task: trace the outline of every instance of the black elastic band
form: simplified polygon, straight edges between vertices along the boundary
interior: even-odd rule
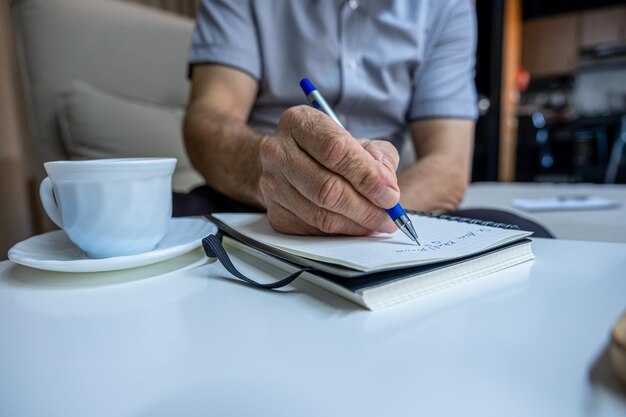
[[[299,277],[301,273],[313,270],[313,268],[306,267],[295,272],[288,276],[273,283],[262,284],[247,277],[237,270],[228,255],[221,242],[222,233],[220,230],[217,235],[209,235],[202,240],[202,244],[205,252],[208,257],[217,258],[227,271],[237,278],[256,288],[267,289],[274,289],[286,286]]]

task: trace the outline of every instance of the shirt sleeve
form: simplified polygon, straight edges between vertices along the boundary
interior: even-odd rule
[[[434,31],[431,43],[426,49],[424,62],[418,71],[413,89],[411,102],[407,116],[409,121],[430,118],[453,118],[476,119],[478,115],[476,93],[474,80],[475,72],[476,32],[475,12],[474,7],[470,0],[463,0],[453,4],[448,10],[444,11],[442,20],[433,26]]]
[[[219,64],[232,67],[247,73],[257,80],[261,79],[261,58],[258,46],[255,21],[250,0],[202,0],[198,12],[195,28],[192,35],[192,43],[188,54],[189,74],[193,65],[200,64]]]

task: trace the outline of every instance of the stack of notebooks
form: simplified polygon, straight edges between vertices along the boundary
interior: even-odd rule
[[[223,233],[222,244],[228,254],[246,254],[245,258],[254,260],[256,266],[271,265],[288,274],[306,267],[300,278],[348,299],[371,310],[376,310],[466,282],[532,259],[531,242],[528,237],[531,233],[500,224],[487,223],[463,218],[417,214],[409,215],[420,237],[421,246],[417,245],[400,232],[363,237],[331,236],[299,236],[282,234],[273,230],[266,214],[253,213],[221,213],[210,216]]]

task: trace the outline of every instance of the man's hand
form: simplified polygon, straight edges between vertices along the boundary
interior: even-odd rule
[[[245,73],[231,68],[218,65],[194,66],[191,96],[185,122],[185,141],[191,161],[212,188],[230,197],[248,204],[266,208],[273,226],[280,231],[296,234],[342,234],[363,235],[378,231],[392,232],[397,229],[383,209],[393,207],[399,200],[399,190],[395,173],[399,158],[392,144],[380,141],[357,140],[323,113],[306,106],[295,107],[285,111],[273,136],[265,136],[249,128],[246,123],[258,90],[258,82]]]
[[[400,194],[395,172],[399,161],[399,156],[394,146],[384,141],[357,140],[323,113],[306,106],[296,106],[285,111],[274,134],[265,138],[260,146],[261,174],[259,178],[259,186],[270,221],[275,229],[282,232],[296,234],[335,234],[364,235],[376,232],[393,232],[397,228],[383,209],[392,207],[399,202]]]

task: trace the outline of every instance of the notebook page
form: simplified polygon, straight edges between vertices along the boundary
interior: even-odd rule
[[[382,269],[409,266],[414,266],[458,258],[476,253],[529,236],[530,232],[497,228],[415,215],[409,215],[418,234],[421,247],[411,241],[399,230],[393,234],[381,234],[363,237],[333,236],[298,236],[282,234],[273,230],[266,215],[255,213],[222,213],[212,215],[237,231],[257,241],[296,255],[319,261],[332,263],[367,272]]]

